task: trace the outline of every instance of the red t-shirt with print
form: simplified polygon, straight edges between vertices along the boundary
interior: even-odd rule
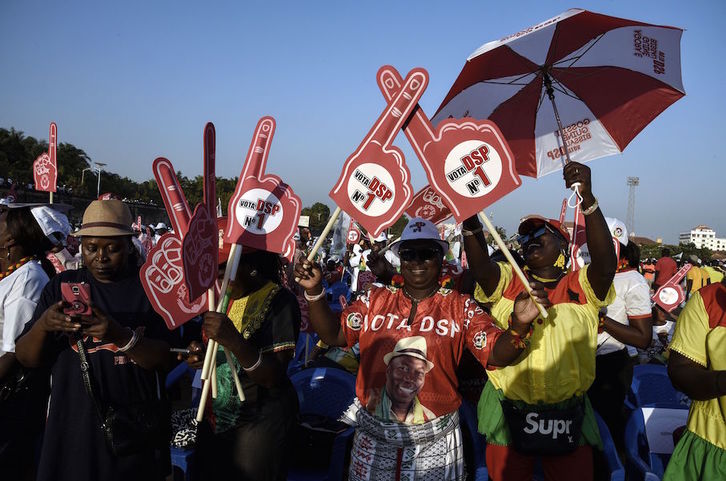
[[[356,393],[362,405],[374,415],[385,388],[388,397],[396,395],[389,392],[393,377],[389,364],[393,362],[390,352],[400,356],[398,349],[404,346],[415,348],[416,358],[428,361],[429,370],[420,376],[420,380],[401,386],[407,393],[414,391],[419,402],[430,419],[432,413],[436,417],[458,410],[462,398],[457,390],[458,383],[455,371],[465,349],[469,350],[483,366],[487,366],[491,350],[502,331],[493,324],[492,318],[481,309],[471,297],[448,289],[441,289],[432,296],[419,302],[410,326],[408,322],[413,302],[405,296],[402,289],[390,287],[372,287],[370,291],[347,307],[341,314],[341,325],[349,347],[358,342],[360,347],[360,366],[357,379]],[[401,339],[416,337],[416,342]]]

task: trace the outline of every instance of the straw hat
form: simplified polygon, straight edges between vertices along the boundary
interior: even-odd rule
[[[133,235],[134,233],[130,226],[133,221],[131,213],[127,205],[120,200],[113,199],[109,200],[93,201],[87,208],[84,213],[81,228],[77,232],[73,233],[74,236],[109,237]]]
[[[426,363],[426,372],[429,372],[435,365],[427,359],[427,347],[425,338],[422,336],[413,336],[400,339],[396,344],[393,350],[385,355],[383,359],[387,366],[394,357],[403,356],[410,356],[421,360]]]

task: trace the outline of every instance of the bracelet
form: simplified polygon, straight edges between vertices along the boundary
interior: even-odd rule
[[[142,328],[140,327],[135,330],[128,329],[132,332],[132,336],[128,343],[122,347],[118,347],[118,351],[122,352],[126,352],[133,348],[140,341],[143,336]]]
[[[585,216],[586,216],[590,215],[595,212],[595,210],[600,206],[596,198],[594,202],[591,206],[581,212]]]
[[[262,353],[261,351],[258,351],[259,355],[257,360],[252,366],[248,367],[241,366],[244,371],[246,372],[250,372],[256,370],[262,363],[263,358]]]
[[[308,295],[307,291],[303,291],[305,299],[309,302],[312,302],[317,301],[322,299],[326,296],[326,292],[324,288],[318,295]]]
[[[483,231],[483,227],[479,225],[479,227],[473,230],[467,230],[462,227],[462,231],[461,232],[463,236],[470,236],[475,235]]]
[[[534,328],[533,324],[529,324],[529,329],[524,336],[520,335],[513,327],[512,317],[510,316],[508,324],[509,324],[508,332],[512,338],[511,342],[515,348],[519,349],[523,349],[529,346],[531,338]]]

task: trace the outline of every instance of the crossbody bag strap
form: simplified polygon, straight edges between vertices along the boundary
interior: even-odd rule
[[[78,339],[76,343],[80,360],[80,366],[85,389],[92,401],[96,412],[101,424],[104,434],[106,431],[106,426],[105,411],[95,392],[93,384],[92,374],[90,369],[90,365],[87,359],[86,350],[83,344],[83,339]]]

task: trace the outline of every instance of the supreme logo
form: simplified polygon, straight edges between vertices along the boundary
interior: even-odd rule
[[[540,420],[537,412],[531,412],[526,415],[526,420],[527,426],[522,430],[527,434],[539,434],[547,436],[551,436],[553,440],[558,438],[559,435],[566,435],[571,443],[573,439],[571,431],[573,420],[568,420],[556,419]]]

